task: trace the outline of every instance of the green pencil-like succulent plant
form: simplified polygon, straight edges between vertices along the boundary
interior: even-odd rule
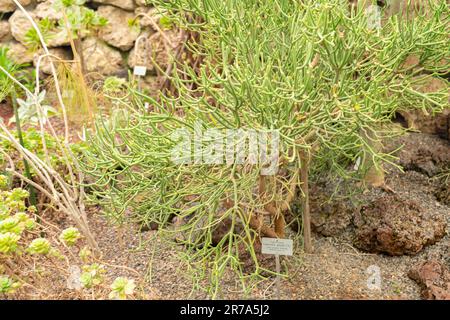
[[[49,241],[47,239],[43,238],[39,238],[34,240],[30,243],[30,244],[27,249],[27,252],[33,255],[45,255],[49,254],[51,249],[51,245]]]

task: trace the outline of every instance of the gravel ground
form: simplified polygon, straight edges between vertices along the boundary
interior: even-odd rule
[[[293,257],[282,258],[283,271],[290,275],[280,280],[280,294],[277,293],[274,278],[262,281],[248,293],[244,293],[231,274],[224,275],[223,290],[217,297],[221,299],[364,299],[420,299],[420,287],[407,277],[407,272],[418,263],[433,257],[444,262],[450,267],[450,239],[449,235],[450,217],[450,208],[437,202],[433,195],[438,183],[415,171],[400,172],[391,168],[391,172],[387,175],[387,183],[395,192],[407,194],[409,198],[415,199],[424,207],[441,212],[445,215],[447,222],[447,235],[437,243],[427,247],[415,256],[405,256],[393,257],[380,254],[367,254],[353,247],[354,230],[348,229],[336,236],[327,238],[317,234],[313,236],[314,254],[304,254],[301,248],[297,248]],[[109,280],[122,275],[135,279],[138,285],[137,299],[206,299],[207,295],[202,291],[194,290],[185,265],[180,260],[178,256],[184,248],[166,243],[161,239],[156,231],[140,232],[137,225],[112,226],[99,212],[98,208],[92,208],[89,216],[91,229],[97,240],[102,253],[100,260],[107,267]],[[94,297],[67,289],[65,274],[53,274],[42,285],[52,284],[51,288],[43,295],[36,294],[30,298],[75,299],[88,299]],[[374,270],[380,270],[381,288],[368,287],[368,281]],[[385,191],[376,189],[368,193],[368,198]],[[56,222],[63,227],[67,223],[62,219]],[[56,121],[54,125],[62,128],[62,124]],[[299,247],[300,240],[295,242]],[[106,292],[101,297],[108,296]]]

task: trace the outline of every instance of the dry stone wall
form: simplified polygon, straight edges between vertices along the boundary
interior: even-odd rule
[[[87,72],[103,76],[117,76],[126,77],[130,68],[139,65],[146,65],[148,70],[147,77],[143,83],[153,83],[152,79],[157,77],[158,70],[157,65],[163,70],[169,65],[171,57],[171,52],[180,38],[178,31],[164,29],[159,24],[160,12],[154,8],[145,4],[145,0],[87,0],[85,6],[95,10],[101,16],[108,20],[108,24],[97,32],[83,35],[82,48],[86,63]],[[9,56],[18,63],[27,63],[35,66],[41,52],[33,52],[27,44],[25,35],[32,27],[30,22],[11,0],[0,0],[0,45],[9,47]],[[36,22],[46,19],[56,22],[64,16],[53,4],[54,0],[20,0],[21,4],[25,7]],[[73,57],[69,39],[66,32],[60,30],[54,32],[47,42],[52,54],[65,59],[72,59]],[[43,60],[41,64],[41,73],[49,74],[50,69]],[[134,48],[139,37],[139,48]]]

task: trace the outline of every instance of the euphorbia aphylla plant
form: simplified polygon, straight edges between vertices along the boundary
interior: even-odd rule
[[[21,108],[29,108],[33,110],[23,110],[22,114],[16,113],[16,123],[20,123],[20,114],[32,120],[37,120],[40,133],[41,146],[43,154],[36,154],[29,150],[25,144],[13,134],[4,122],[0,120],[0,140],[15,149],[20,157],[27,161],[34,175],[39,179],[39,183],[22,174],[21,170],[16,170],[12,153],[2,151],[2,158],[6,160],[7,166],[6,170],[14,179],[18,179],[30,185],[52,203],[52,207],[58,209],[69,216],[86,238],[90,246],[98,250],[98,247],[89,229],[83,200],[84,196],[83,180],[84,176],[78,169],[78,160],[69,144],[69,129],[66,108],[64,103],[54,62],[50,59],[51,71],[57,98],[63,115],[64,125],[64,139],[60,138],[48,117],[48,107],[42,104],[44,95],[40,89],[39,72],[36,72],[36,79],[33,92],[18,79],[8,64],[0,66],[1,77],[12,85],[8,89],[17,87],[27,95],[27,101],[23,101]],[[44,53],[40,58],[51,56],[39,27],[26,10],[17,0],[13,1],[32,25],[35,30]],[[55,149],[62,153],[60,159],[66,170],[57,171],[52,162],[52,158],[49,153],[49,146],[46,137],[46,131],[52,136],[56,145]]]
[[[263,268],[258,261],[256,245],[262,237],[286,237],[285,215],[292,209],[293,201],[299,200],[302,213],[305,252],[312,252],[309,222],[308,177],[319,172],[348,178],[355,177],[354,164],[361,157],[358,175],[363,178],[369,169],[382,173],[382,162],[392,160],[392,155],[381,153],[382,138],[392,135],[385,126],[399,108],[420,108],[435,112],[447,107],[447,92],[421,93],[413,88],[425,69],[429,77],[448,69],[448,33],[449,13],[445,1],[431,1],[425,11],[406,17],[399,14],[383,18],[380,24],[372,24],[373,19],[362,6],[351,9],[347,1],[174,0],[169,2],[160,1],[159,5],[169,12],[175,24],[196,35],[185,46],[199,62],[190,64],[180,61],[169,77],[177,89],[177,96],[163,96],[156,100],[146,96],[151,105],[150,110],[118,113],[107,121],[98,122],[87,169],[96,179],[98,198],[120,218],[127,209],[134,220],[158,224],[160,229],[186,245],[186,257],[195,271],[209,280],[208,293],[215,297],[225,270],[232,268],[243,281],[250,277],[259,277]],[[253,259],[255,268],[251,274],[245,272],[243,258]],[[413,55],[420,59],[417,68],[408,68],[404,62]],[[225,230],[218,238],[218,229]]]
[[[100,16],[96,11],[84,6],[87,0],[55,0],[52,4],[53,8],[62,14],[62,18],[57,21],[45,18],[37,22],[40,33],[46,42],[55,37],[61,37],[69,39],[74,55],[80,63],[84,75],[86,71],[82,48],[82,38],[87,35],[94,32],[108,23],[107,18]],[[26,43],[29,49],[36,51],[42,47],[41,40],[36,29],[32,26],[25,35]]]

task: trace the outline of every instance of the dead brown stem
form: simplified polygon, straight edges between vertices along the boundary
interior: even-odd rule
[[[285,199],[279,207],[274,201],[269,202],[265,207],[265,210],[274,218],[274,222],[275,232],[278,238],[285,238],[285,230],[286,224],[284,214],[290,207],[295,195],[297,187],[297,174],[292,179],[290,183],[290,187],[287,194]],[[259,193],[262,200],[265,195],[265,191],[266,185],[264,176],[260,176],[259,187]]]

